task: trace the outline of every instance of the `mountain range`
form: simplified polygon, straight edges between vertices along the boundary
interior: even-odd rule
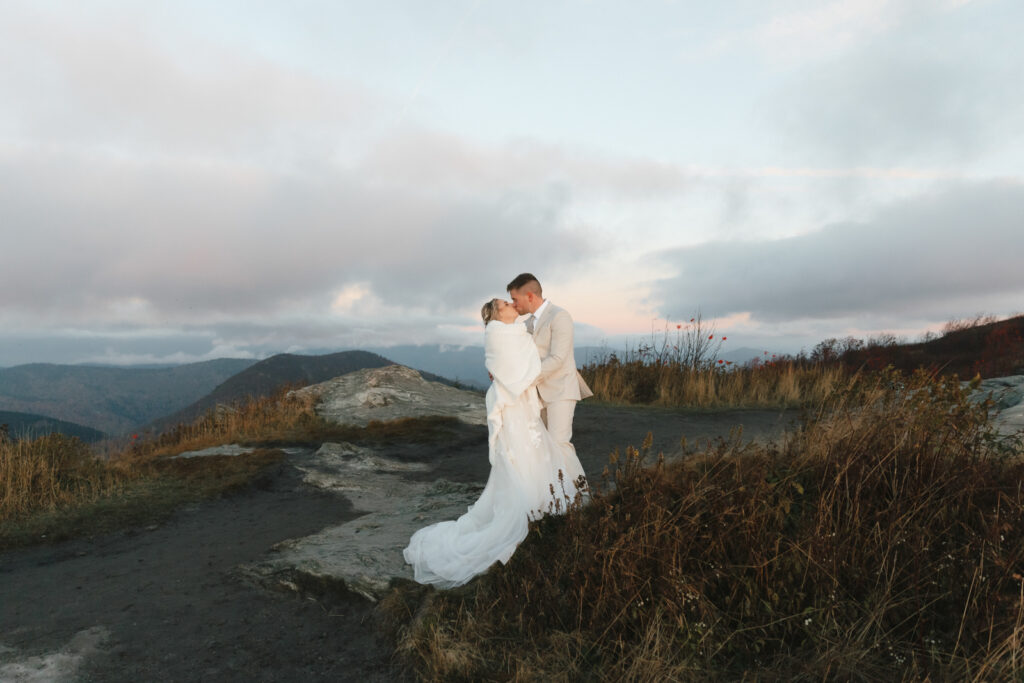
[[[35,414],[7,411],[0,411],[0,429],[6,426],[6,435],[16,440],[21,439],[30,439],[55,432],[76,437],[86,442],[93,442],[100,441],[106,436],[103,432],[80,425]]]
[[[372,352],[354,350],[320,355],[279,354],[260,361],[248,359],[225,359],[168,367],[126,367],[32,364],[0,369],[0,409],[7,417],[0,424],[8,424],[12,436],[56,431],[92,441],[107,435],[115,436],[147,430],[159,431],[182,422],[190,422],[218,405],[269,395],[286,385],[301,386],[320,382],[361,369],[391,365],[394,360]],[[417,366],[426,379],[451,384],[456,382]],[[472,362],[482,365],[482,348]]]
[[[249,359],[219,359],[204,362],[164,368],[133,368],[43,364],[31,364],[0,369],[0,410],[32,414],[74,423],[113,435],[123,434],[157,418],[178,410],[213,390],[220,384],[257,361]]]

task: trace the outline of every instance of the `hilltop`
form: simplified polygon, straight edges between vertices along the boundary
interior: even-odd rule
[[[865,341],[850,337],[844,339],[832,338],[819,343],[809,356],[812,361],[839,362],[854,369],[862,367],[878,369],[891,365],[899,370],[910,371],[920,367],[943,374],[955,374],[962,378],[970,378],[977,374],[987,378],[1024,373],[1024,314],[1003,320],[980,318],[974,320],[949,322],[941,335],[927,337],[920,342],[902,343],[889,334]]]

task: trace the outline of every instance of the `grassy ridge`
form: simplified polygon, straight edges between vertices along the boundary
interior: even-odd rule
[[[780,362],[752,367],[742,367],[725,371],[718,368],[694,368],[679,362],[651,362],[638,358],[622,360],[613,357],[584,366],[581,372],[597,399],[611,402],[704,408],[787,408],[819,404],[851,374],[842,367],[834,365]]]
[[[644,448],[612,461],[608,479],[587,507],[538,522],[511,560],[459,591],[439,592],[409,586],[386,601],[400,651],[425,680],[735,680],[747,677],[780,680],[886,680],[930,677],[937,680],[1010,680],[1024,676],[1021,648],[1024,631],[1024,498],[1020,444],[1001,442],[988,427],[985,407],[972,404],[955,379],[936,381],[921,373],[909,379],[889,373],[853,379],[784,443],[774,447],[721,442],[681,463],[646,465]]]
[[[298,443],[316,445],[332,440],[372,443],[439,438],[449,433],[452,418],[405,419],[386,423],[374,422],[363,428],[329,424],[313,412],[311,400],[288,396],[286,389],[273,396],[215,409],[189,424],[183,424],[155,437],[106,444],[102,458],[94,449],[75,438],[54,434],[33,440],[0,439],[0,548],[97,532],[158,520],[183,504],[223,494],[244,487],[284,457],[276,446]],[[254,453],[242,456],[215,456],[192,459],[172,459],[167,456],[229,443],[240,443],[254,447]]]

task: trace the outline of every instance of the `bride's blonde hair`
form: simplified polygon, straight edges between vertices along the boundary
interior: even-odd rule
[[[497,298],[490,300],[484,304],[481,310],[482,319],[485,325],[491,321],[497,315]]]

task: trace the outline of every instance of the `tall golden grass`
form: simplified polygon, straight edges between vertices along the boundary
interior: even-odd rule
[[[29,440],[0,439],[0,520],[41,510],[49,510],[88,503],[123,491],[128,482],[153,474],[154,470],[143,466],[154,460],[186,451],[235,442],[261,442],[294,437],[313,428],[323,428],[323,421],[313,413],[311,401],[290,395],[283,391],[271,397],[248,400],[237,405],[213,410],[189,424],[180,424],[167,432],[147,438],[113,441],[98,445],[95,449],[75,438],[52,434]]]
[[[329,427],[313,410],[314,399],[283,389],[270,396],[247,399],[230,405],[220,405],[189,423],[182,423],[162,433],[125,444],[118,443],[108,453],[111,460],[143,460],[230,443],[264,443],[278,441],[309,439],[311,432],[321,432]]]
[[[31,440],[0,440],[0,521],[37,510],[53,509],[77,503],[92,501],[120,490],[131,475],[130,468],[110,466],[100,461],[89,446],[78,439],[57,434],[52,434]]]
[[[597,399],[611,402],[645,404],[673,407],[710,408],[740,407],[781,408],[819,404],[848,378],[850,373],[839,365],[781,362],[741,367],[708,366],[695,368],[679,362],[637,359],[621,360],[613,355],[580,368],[581,372]]]
[[[530,535],[510,560],[463,589],[444,593],[412,586],[394,593],[383,606],[393,620],[398,648],[424,680],[604,680],[608,681],[715,680],[1022,680],[1024,620],[1024,467],[1020,442],[1000,440],[988,425],[987,405],[972,403],[957,381],[886,373],[852,378],[784,442],[773,446],[721,441],[679,463],[646,463],[650,441],[612,461],[605,484],[595,488],[590,505],[533,523]]]

